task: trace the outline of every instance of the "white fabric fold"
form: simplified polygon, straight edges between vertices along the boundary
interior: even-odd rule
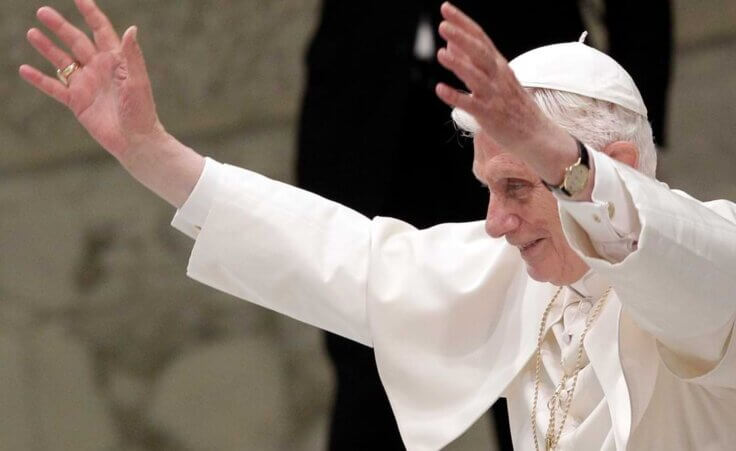
[[[514,388],[528,391],[533,380],[529,372],[543,308],[557,287],[530,280],[517,250],[502,240],[487,238],[482,223],[446,224],[420,231],[403,222],[387,218],[371,220],[342,205],[239,168],[223,165],[212,192],[204,186],[211,177],[203,177],[199,193],[210,192],[211,206],[205,216],[189,217],[187,204],[179,212],[180,218],[199,228],[187,273],[201,282],[308,323],[374,347],[379,371],[408,450],[437,450],[448,444],[474,423],[500,395],[514,396]],[[736,354],[734,342],[726,343],[736,308],[734,257],[736,253],[736,205],[727,202],[701,203],[673,191],[612,160],[610,164],[630,197],[641,227],[638,247],[617,264],[600,257],[586,230],[561,203],[560,213],[567,238],[596,274],[610,282],[615,289],[584,345],[610,416],[610,430],[586,429],[566,437],[568,449],[585,449],[586,439],[603,440],[602,449],[693,449],[704,443],[733,443],[736,439]],[[511,411],[512,435],[520,450],[531,439],[527,408]],[[674,352],[678,363],[691,352],[708,356],[708,364],[686,372],[665,363],[661,348]],[[608,426],[604,414],[589,424]],[[590,404],[578,408],[577,412],[590,412]]]

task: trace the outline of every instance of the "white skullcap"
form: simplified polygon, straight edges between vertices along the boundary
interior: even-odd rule
[[[633,80],[626,70],[611,57],[581,42],[570,42],[540,47],[529,51],[513,59],[509,65],[521,85],[528,88],[542,88],[569,92],[619,105],[647,118],[647,110],[640,93]],[[452,113],[452,117],[460,128],[472,132],[477,132],[480,128],[474,118],[466,112],[456,108]]]

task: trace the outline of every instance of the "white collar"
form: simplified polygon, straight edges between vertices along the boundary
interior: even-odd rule
[[[567,287],[583,298],[594,298],[594,300],[603,295],[609,284],[604,278],[591,270],[590,270],[578,280]]]

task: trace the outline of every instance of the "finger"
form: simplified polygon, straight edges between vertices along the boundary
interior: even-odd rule
[[[440,34],[444,39],[453,44],[453,50],[458,54],[464,54],[468,56],[470,60],[482,70],[492,77],[496,70],[496,60],[501,56],[490,46],[467,33],[453,24],[444,20],[440,25],[439,30]]]
[[[51,31],[59,37],[68,47],[76,59],[83,64],[88,63],[96,52],[96,48],[87,35],[71,24],[59,13],[50,7],[44,6],[38,10],[37,15],[38,19]]]
[[[126,61],[129,76],[134,80],[148,80],[148,75],[143,55],[137,40],[137,26],[130,26],[125,32],[122,39],[122,53]]]
[[[36,50],[57,69],[62,69],[68,66],[74,62],[71,56],[57,46],[42,32],[35,28],[31,28],[27,34],[27,39]]]
[[[22,78],[30,84],[59,102],[68,107],[69,95],[69,90],[57,80],[42,73],[33,67],[26,65],[22,65],[19,69],[19,73]]]
[[[120,44],[120,38],[108,18],[99,8],[93,0],[75,0],[76,5],[89,27],[91,28],[97,48],[102,51],[106,51],[116,49]]]
[[[470,63],[470,59],[467,54],[466,54],[458,47],[456,43],[450,41],[449,43],[448,41],[446,47],[448,52],[453,55],[457,58],[461,58],[466,60]]]
[[[444,2],[441,7],[441,12],[444,19],[456,25],[471,35],[491,45],[495,47],[490,39],[479,25],[473,20],[459,9],[449,2]]]
[[[437,57],[440,64],[455,74],[459,79],[463,81],[468,88],[479,97],[485,97],[489,92],[491,85],[491,80],[486,74],[479,70],[470,62],[466,59],[457,57],[443,48],[438,51]]]
[[[444,102],[450,106],[459,108],[474,116],[478,109],[477,103],[471,94],[462,92],[443,83],[438,83],[435,89],[437,96]]]

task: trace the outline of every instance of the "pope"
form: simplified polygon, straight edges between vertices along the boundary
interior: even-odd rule
[[[464,82],[467,92],[440,83],[436,94],[452,108],[457,127],[474,136],[473,174],[490,190],[486,221],[440,225],[422,231],[392,218],[367,218],[344,206],[243,169],[208,159],[174,139],[159,121],[135,26],[120,36],[92,0],[74,0],[93,34],[93,41],[49,6],[38,10],[38,19],[70,49],[65,52],[35,27],[28,32],[28,40],[57,70],[57,79],[24,64],[18,72],[30,84],[68,107],[87,131],[136,179],[178,209],[171,224],[195,240],[186,274],[200,282],[373,347],[379,371],[408,450],[438,450],[461,434],[500,396],[508,399],[512,437],[516,449],[728,449],[736,438],[736,336],[733,332],[736,304],[736,205],[726,201],[700,202],[655,180],[656,154],[645,105],[631,78],[614,60],[579,41],[537,48],[508,63],[478,24],[447,2],[443,6],[440,33],[448,44],[437,53],[438,60]]]

